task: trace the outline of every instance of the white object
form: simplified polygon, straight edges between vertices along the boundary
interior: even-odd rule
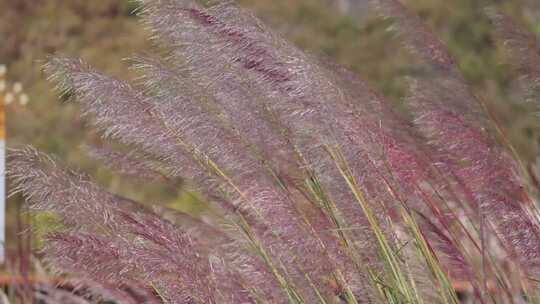
[[[4,98],[4,101],[6,105],[8,105],[12,103],[15,99],[15,96],[11,93],[7,93]]]
[[[13,87],[13,91],[16,95],[17,94],[21,92],[23,88],[22,83],[18,82],[17,82],[15,83],[14,83]]]
[[[3,263],[5,260],[5,242],[6,238],[5,235],[5,212],[6,208],[5,203],[6,202],[5,175],[5,143],[4,139],[0,139],[0,263]]]
[[[28,104],[29,100],[29,99],[28,95],[23,93],[19,97],[19,101],[20,105],[24,106]]]

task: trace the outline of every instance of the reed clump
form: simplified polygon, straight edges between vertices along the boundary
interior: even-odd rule
[[[92,155],[126,176],[179,187],[178,180],[190,191],[201,193],[208,205],[204,218],[136,202],[105,190],[80,173],[66,168],[50,157],[31,148],[11,149],[8,164],[13,193],[23,193],[31,210],[54,213],[63,227],[47,236],[43,251],[50,269],[89,285],[87,301],[99,302],[100,294],[119,303],[459,303],[454,282],[466,283],[477,303],[518,303],[536,300],[540,275],[540,230],[534,183],[496,121],[485,111],[485,102],[472,92],[443,43],[415,16],[395,0],[373,0],[373,7],[382,17],[391,19],[396,34],[424,72],[409,76],[406,102],[412,116],[402,116],[360,77],[326,59],[306,54],[266,27],[254,16],[228,0],[205,5],[189,0],[140,0],[140,16],[158,46],[155,55],[137,55],[129,62],[144,76],[131,83],[105,75],[76,58],[51,57],[44,69],[60,93],[77,101],[83,114],[108,144],[88,148]],[[537,103],[540,48],[534,37],[526,34],[505,15],[493,8],[486,10],[515,63],[529,101]]]

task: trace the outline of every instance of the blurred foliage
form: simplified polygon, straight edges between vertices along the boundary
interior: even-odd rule
[[[104,72],[124,78],[136,76],[121,60],[151,48],[147,33],[133,14],[134,4],[126,0],[102,0],[98,1],[76,0],[0,0],[0,63],[7,64],[9,77],[23,83],[32,101],[28,106],[11,105],[7,108],[9,145],[31,144],[87,172],[112,191],[146,202],[165,202],[178,205],[190,212],[200,212],[199,198],[189,193],[181,193],[140,182],[130,184],[95,163],[78,148],[84,142],[99,143],[99,136],[88,132],[84,122],[79,117],[76,105],[59,99],[41,73],[41,65],[48,55],[58,53],[81,57]],[[414,71],[414,61],[401,48],[393,32],[388,30],[392,21],[374,18],[370,11],[352,16],[338,10],[337,2],[329,0],[240,0],[241,4],[250,8],[271,27],[276,29],[303,49],[329,57],[353,69],[380,91],[401,110],[400,102],[407,90],[402,77]],[[443,39],[458,62],[466,78],[487,102],[490,109],[507,130],[511,140],[526,160],[531,161],[538,156],[540,137],[540,123],[530,115],[530,109],[512,102],[512,75],[493,41],[489,21],[483,16],[483,7],[495,0],[460,0],[446,1],[424,0],[407,0],[407,4]],[[529,25],[540,34],[540,6],[537,0],[497,1],[507,11]],[[11,204],[17,204],[17,198]]]

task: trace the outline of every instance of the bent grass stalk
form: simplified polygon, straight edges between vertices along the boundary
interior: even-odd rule
[[[370,226],[376,237],[382,258],[390,274],[391,284],[386,284],[377,279],[376,282],[383,296],[387,298],[392,303],[401,303],[402,299],[401,297],[405,297],[405,302],[415,303],[419,301],[410,283],[406,278],[407,277],[399,263],[399,259],[386,237],[381,228],[378,220],[373,213],[364,195],[358,186],[348,166],[346,161],[337,148],[326,145],[326,149],[336,164],[342,176],[351,190],[369,222]]]

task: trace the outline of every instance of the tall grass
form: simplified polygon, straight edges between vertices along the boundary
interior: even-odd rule
[[[60,92],[79,103],[83,116],[103,135],[104,147],[89,147],[91,154],[127,176],[179,187],[178,178],[183,179],[182,186],[205,196],[208,211],[204,218],[139,203],[104,190],[83,174],[65,168],[50,157],[31,148],[11,149],[8,163],[13,193],[23,193],[31,210],[51,212],[61,220],[61,228],[47,236],[43,251],[50,269],[94,288],[86,288],[88,302],[100,302],[106,297],[122,303],[459,303],[454,282],[467,283],[477,303],[518,303],[535,300],[540,267],[540,234],[534,187],[529,187],[529,176],[506,141],[499,143],[493,130],[505,133],[485,111],[486,103],[472,92],[443,43],[415,16],[394,0],[373,1],[381,16],[392,19],[397,35],[425,72],[410,76],[407,103],[414,120],[395,112],[381,95],[371,89],[364,80],[323,58],[306,54],[267,28],[254,16],[227,0],[205,5],[190,0],[140,0],[140,15],[156,43],[156,55],[134,55],[130,64],[144,76],[132,83],[104,75],[78,59],[51,56],[44,70]],[[502,22],[503,14],[491,9],[486,12],[511,32],[515,26]],[[536,75],[522,68],[528,81]],[[521,41],[510,40],[519,52]],[[127,291],[138,290],[136,297]]]

